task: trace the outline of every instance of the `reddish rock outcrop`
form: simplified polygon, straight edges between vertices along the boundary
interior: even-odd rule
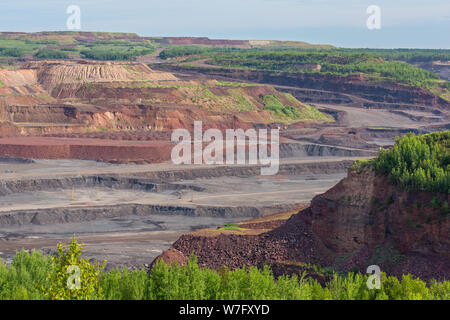
[[[172,246],[186,256],[193,252],[198,256],[198,260],[201,265],[217,269],[224,265],[234,268],[253,265],[261,266],[265,264],[277,263],[277,273],[280,273],[280,262],[310,263],[325,266],[332,266],[343,271],[358,270],[365,272],[368,266],[375,264],[380,266],[382,271],[398,276],[410,273],[423,279],[450,279],[450,220],[444,202],[450,200],[448,194],[415,191],[411,192],[403,191],[389,182],[386,176],[376,174],[372,167],[368,166],[361,173],[350,169],[348,176],[327,192],[314,198],[310,207],[294,215],[282,225],[259,235],[250,235],[222,234],[214,236],[205,236],[194,234],[183,236]]]
[[[447,209],[441,204],[450,200],[448,194],[400,190],[389,182],[387,178],[376,174],[370,165],[361,173],[350,171],[349,176],[324,194],[313,199],[310,208],[301,213],[300,217],[320,240],[328,252],[328,264],[339,265],[344,269],[351,269],[354,265],[361,269],[370,264],[382,264],[388,269],[397,274],[410,272],[426,277],[431,273],[448,270],[439,275],[450,277],[450,222]],[[437,199],[441,206],[433,205],[433,199]]]

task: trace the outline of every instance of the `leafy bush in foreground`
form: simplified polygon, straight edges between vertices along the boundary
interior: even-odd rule
[[[47,298],[54,300],[88,300],[97,299],[102,297],[102,289],[99,285],[98,281],[101,271],[105,266],[97,264],[91,264],[88,260],[81,258],[83,247],[77,242],[75,237],[71,243],[69,249],[65,251],[66,247],[62,244],[58,244],[57,248],[58,254],[51,257],[52,265],[52,272],[49,273],[46,279],[46,283],[40,288]],[[77,272],[79,275],[79,280],[76,280]]]
[[[10,267],[0,263],[0,300],[19,299],[96,299],[119,300],[143,299],[150,300],[159,299],[164,300],[187,299],[237,299],[324,300],[334,299],[339,300],[356,299],[360,300],[373,299],[450,299],[450,281],[439,282],[431,281],[427,287],[425,282],[407,275],[400,279],[382,274],[381,289],[368,290],[367,285],[368,274],[350,273],[344,275],[334,273],[332,278],[324,287],[315,280],[301,276],[283,276],[275,279],[270,268],[266,266],[261,270],[254,267],[232,271],[222,268],[219,272],[206,268],[200,268],[195,256],[191,256],[186,266],[168,265],[161,261],[157,262],[149,274],[144,270],[130,272],[126,267],[121,271],[117,269],[107,272],[100,271],[101,266],[91,264],[86,260],[80,258],[82,247],[73,240],[68,250],[64,251],[64,246],[58,246],[58,256],[50,258],[34,251],[29,253],[21,251],[16,254]],[[81,267],[81,288],[70,290],[65,286],[67,279],[66,267],[74,264]]]

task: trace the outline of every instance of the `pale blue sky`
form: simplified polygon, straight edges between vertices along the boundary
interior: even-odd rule
[[[82,15],[82,31],[96,31],[135,32],[143,36],[206,36],[211,38],[299,40],[315,43],[327,43],[347,47],[381,47],[450,48],[450,0],[274,0],[94,0],[18,0],[12,1],[2,0],[0,4],[0,31],[43,31],[66,30],[66,8],[70,5],[80,5]],[[382,30],[368,30],[366,26],[367,15],[366,8],[370,5],[378,5],[381,9]]]

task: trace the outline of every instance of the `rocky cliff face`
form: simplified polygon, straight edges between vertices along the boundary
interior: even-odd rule
[[[411,192],[399,190],[396,186],[392,185],[385,176],[376,175],[374,169],[370,166],[360,173],[350,170],[347,178],[325,193],[314,198],[309,208],[300,214],[300,218],[307,224],[326,249],[329,264],[341,265],[345,270],[356,264],[360,269],[369,264],[374,263],[384,264],[389,268],[401,273],[401,266],[408,261],[408,265],[413,265],[424,259],[429,259],[426,265],[432,265],[431,260],[435,263],[444,265],[450,261],[450,222],[448,218],[448,207],[449,195],[436,193],[415,191]],[[418,265],[414,268],[421,268],[425,265]],[[407,268],[409,273],[415,270]]]
[[[218,268],[222,265],[227,265],[233,268],[252,265],[272,264],[282,262],[309,263],[325,266],[332,266],[343,271],[358,270],[365,272],[369,265],[379,265],[382,271],[398,276],[410,273],[423,279],[448,279],[450,275],[450,221],[448,217],[448,207],[449,195],[426,192],[409,192],[400,190],[389,182],[386,176],[377,175],[372,167],[368,166],[361,172],[349,168],[348,176],[324,194],[315,197],[312,201],[310,207],[294,215],[282,225],[270,231],[257,235],[222,234],[214,236],[204,236],[196,234],[182,236],[172,247],[187,256],[193,251],[198,257],[199,263],[212,268]]]

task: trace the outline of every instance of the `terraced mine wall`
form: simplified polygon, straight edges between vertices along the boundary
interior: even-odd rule
[[[137,204],[123,204],[121,205],[107,206],[59,208],[28,210],[19,210],[6,213],[0,214],[0,226],[27,225],[31,224],[38,225],[42,225],[85,222],[101,219],[113,218],[123,216],[135,215],[139,216],[162,215],[175,215],[201,217],[214,217],[231,218],[235,217],[254,218],[279,212],[293,210],[299,207],[299,205],[291,204],[268,207],[224,207],[202,206],[188,206]]]
[[[374,156],[376,152],[367,150],[363,150],[347,148],[331,146],[316,144],[306,144],[290,143],[280,145],[280,158],[299,157],[318,156],[322,157],[326,156],[345,157],[359,157]]]
[[[218,167],[189,169],[173,171],[148,172],[139,174],[140,177],[144,177],[152,179],[156,181],[171,181],[186,180],[200,178],[210,178],[228,176],[259,176],[261,172],[261,166],[222,166]],[[343,160],[339,161],[322,161],[299,163],[280,163],[278,174],[283,175],[316,174],[329,174],[346,172],[353,162],[353,160]]]
[[[11,163],[15,164],[20,163],[24,164],[25,163],[29,164],[30,163],[35,163],[35,161],[31,159],[21,158],[16,158],[4,157],[0,157],[0,163]]]
[[[111,143],[99,141],[93,144],[89,144],[85,141],[58,141],[54,143],[50,142],[46,143],[40,140],[33,144],[33,138],[31,137],[24,140],[16,141],[12,140],[4,141],[0,140],[0,155],[8,157],[28,158],[37,159],[77,159],[98,160],[115,163],[115,162],[122,163],[132,162],[139,163],[154,163],[169,160],[172,147],[171,143],[167,143],[140,145],[115,145]]]
[[[8,117],[6,120],[13,122],[26,122],[49,123],[77,123],[76,118],[77,110],[74,106],[59,105],[55,104],[55,105],[48,104],[46,105],[9,105],[2,108],[2,110]]]
[[[107,205],[63,207],[40,209],[28,209],[0,212],[0,226],[35,224],[40,225],[89,221],[129,215],[145,216],[150,215],[177,215],[207,217],[205,216],[230,218],[235,217],[257,217],[284,211],[297,210],[301,204],[288,204],[269,206],[218,206],[189,204],[177,205],[127,203],[111,206]],[[150,192],[161,192],[167,190],[186,190],[203,191],[202,187],[170,182],[200,178],[209,178],[225,176],[259,176],[261,167],[213,167],[212,168],[135,173],[135,177],[131,176],[95,175],[38,179],[6,180],[0,181],[0,196],[19,193],[38,191],[78,188],[103,187],[128,190],[144,190]],[[305,163],[281,164],[279,173],[284,175],[340,173],[345,171],[352,163],[351,159],[342,161]]]
[[[153,67],[162,70],[173,72],[202,74],[209,77],[220,78],[224,78],[285,86],[313,89],[307,92],[310,102],[323,103],[341,103],[344,101],[349,103],[351,98],[355,104],[356,103],[363,107],[382,107],[383,103],[396,104],[402,104],[424,106],[443,109],[450,108],[450,103],[436,95],[422,88],[398,84],[390,82],[378,82],[366,81],[361,77],[352,75],[346,76],[319,74],[257,71],[233,69],[229,69],[218,67],[204,68],[206,67],[188,67],[180,65],[159,65]],[[344,96],[341,94],[347,94],[367,100],[368,101],[358,101],[348,96]],[[306,95],[298,98],[305,102]],[[333,92],[328,96],[322,91]],[[319,90],[322,92],[317,92],[313,90]]]
[[[424,111],[429,111],[433,112],[438,110],[424,104],[416,104],[404,102],[377,102],[362,98],[356,95],[352,95],[343,93],[313,89],[297,88],[277,87],[275,88],[279,91],[289,93],[301,101],[308,103],[328,104],[337,105],[344,105],[371,109],[405,110]]]
[[[97,160],[113,163],[135,163],[139,164],[152,163],[156,163],[170,160],[171,151],[174,145],[169,141],[148,142],[132,141],[127,142],[119,141],[114,141],[107,139],[88,139],[41,137],[25,137],[13,139],[9,138],[3,139],[0,138],[0,156],[18,158],[45,159],[74,159]],[[375,155],[372,151],[315,144],[287,143],[282,143],[279,150],[281,158],[320,156],[358,157]]]
[[[54,189],[68,189],[76,186],[91,187],[101,186],[110,188],[121,189],[131,189],[151,191],[161,191],[165,187],[143,179],[121,177],[105,176],[82,176],[80,177],[66,177],[42,179],[10,180],[6,180],[0,181],[0,196],[17,193],[47,190]]]
[[[199,178],[210,178],[228,176],[259,176],[261,172],[261,166],[222,166],[220,167],[193,168],[181,170],[156,171],[137,173],[132,173],[126,177],[115,175],[98,175],[72,176],[52,178],[14,180],[0,180],[0,196],[16,193],[38,191],[54,189],[68,189],[81,186],[88,187],[93,187],[100,186],[118,189],[132,189],[158,192],[166,190],[176,190],[187,187],[181,184],[173,184],[173,182],[184,180],[189,180]],[[343,160],[341,161],[331,161],[304,163],[294,163],[280,164],[279,170],[279,174],[283,175],[314,174],[328,174],[344,172],[351,166],[354,160]]]

